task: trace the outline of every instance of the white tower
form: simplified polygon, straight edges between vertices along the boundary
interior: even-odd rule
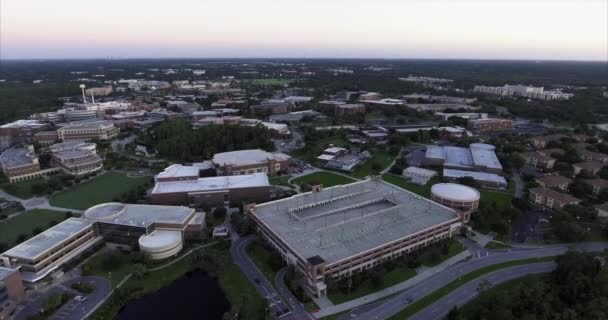
[[[83,84],[82,84],[79,86],[82,92],[83,103],[87,103],[86,99],[85,90],[86,86]]]

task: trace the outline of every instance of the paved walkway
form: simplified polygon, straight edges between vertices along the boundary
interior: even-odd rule
[[[19,202],[24,207],[24,211],[35,209],[44,209],[58,211],[67,212],[82,213],[85,211],[75,209],[67,208],[52,206],[49,202],[48,197],[35,197],[27,199],[22,199],[12,195],[8,193],[3,190],[0,190],[0,197],[13,202]]]
[[[468,250],[456,255],[434,267],[422,267],[417,269],[417,275],[403,282],[391,287],[370,294],[366,296],[351,300],[347,302],[329,307],[319,309],[321,310],[313,315],[317,318],[320,318],[342,312],[379,300],[387,297],[416,285],[455,264],[467,259],[472,254]]]

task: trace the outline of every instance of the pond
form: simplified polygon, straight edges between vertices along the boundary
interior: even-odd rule
[[[219,285],[217,280],[206,273],[198,270],[189,273],[180,278],[168,286],[163,288],[156,292],[147,295],[139,299],[130,302],[124,307],[120,311],[115,320],[127,320],[144,319],[148,320],[163,319],[178,319],[182,320],[197,319],[221,320],[224,313],[230,310],[230,304]]]

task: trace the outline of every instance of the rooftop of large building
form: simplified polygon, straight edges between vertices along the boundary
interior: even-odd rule
[[[471,168],[474,166],[482,166],[495,169],[503,169],[494,151],[494,146],[488,144],[476,143],[472,143],[469,148],[450,146],[427,146],[425,157],[433,159],[443,159],[446,166],[466,168]]]
[[[172,193],[183,192],[194,192],[243,188],[262,187],[270,185],[267,175],[264,173],[254,173],[254,174],[200,178],[196,180],[173,181],[159,182],[157,183],[152,191],[152,194]]]
[[[68,123],[62,126],[59,130],[63,130],[84,129],[94,129],[105,128],[114,126],[113,121],[107,120],[89,119],[91,120],[87,120],[72,122]]]
[[[234,166],[245,165],[255,163],[263,163],[269,160],[273,159],[279,161],[283,161],[288,160],[292,157],[282,153],[272,153],[259,149],[251,149],[249,150],[243,150],[219,153],[215,154],[212,160],[214,164],[222,166]]]
[[[17,128],[26,127],[39,128],[48,125],[37,120],[31,120],[27,119],[25,120],[21,119],[23,120],[17,120],[13,122],[5,124],[0,126],[0,128]]]
[[[443,176],[449,178],[457,178],[470,177],[478,181],[489,182],[500,184],[506,186],[507,182],[505,178],[499,175],[491,173],[484,172],[470,171],[450,169],[443,169]]]
[[[3,253],[2,255],[32,260],[43,254],[52,248],[67,240],[74,235],[84,230],[93,224],[95,221],[79,218],[70,218],[22,243]]]
[[[453,210],[410,192],[383,181],[366,180],[349,184],[327,188],[321,191],[299,194],[292,197],[255,206],[253,213],[260,221],[274,232],[304,259],[318,256],[328,263],[333,263],[385,244],[417,233],[437,225],[454,221],[458,218],[457,213]]]
[[[162,172],[158,174],[158,178],[170,178],[187,177],[191,177],[193,176],[198,177],[199,175],[200,168],[195,166],[186,166],[178,164],[174,164],[166,168]]]
[[[26,165],[34,163],[36,161],[37,157],[32,149],[25,147],[15,147],[4,150],[0,156],[0,162],[3,166],[10,167],[14,167]]]
[[[95,221],[105,222],[115,224],[132,226],[147,227],[155,223],[172,224],[186,224],[195,214],[194,209],[186,207],[178,206],[146,205],[116,203],[106,203],[94,206],[85,211],[83,217]]]

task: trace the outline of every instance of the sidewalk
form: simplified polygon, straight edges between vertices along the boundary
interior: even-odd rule
[[[417,269],[417,275],[401,283],[377,292],[372,293],[366,296],[351,300],[347,302],[329,307],[325,308],[321,308],[318,312],[313,314],[316,318],[320,318],[342,312],[388,297],[420,283],[425,280],[453,265],[466,259],[472,254],[468,250],[461,253],[456,255],[434,267],[422,267]]]

